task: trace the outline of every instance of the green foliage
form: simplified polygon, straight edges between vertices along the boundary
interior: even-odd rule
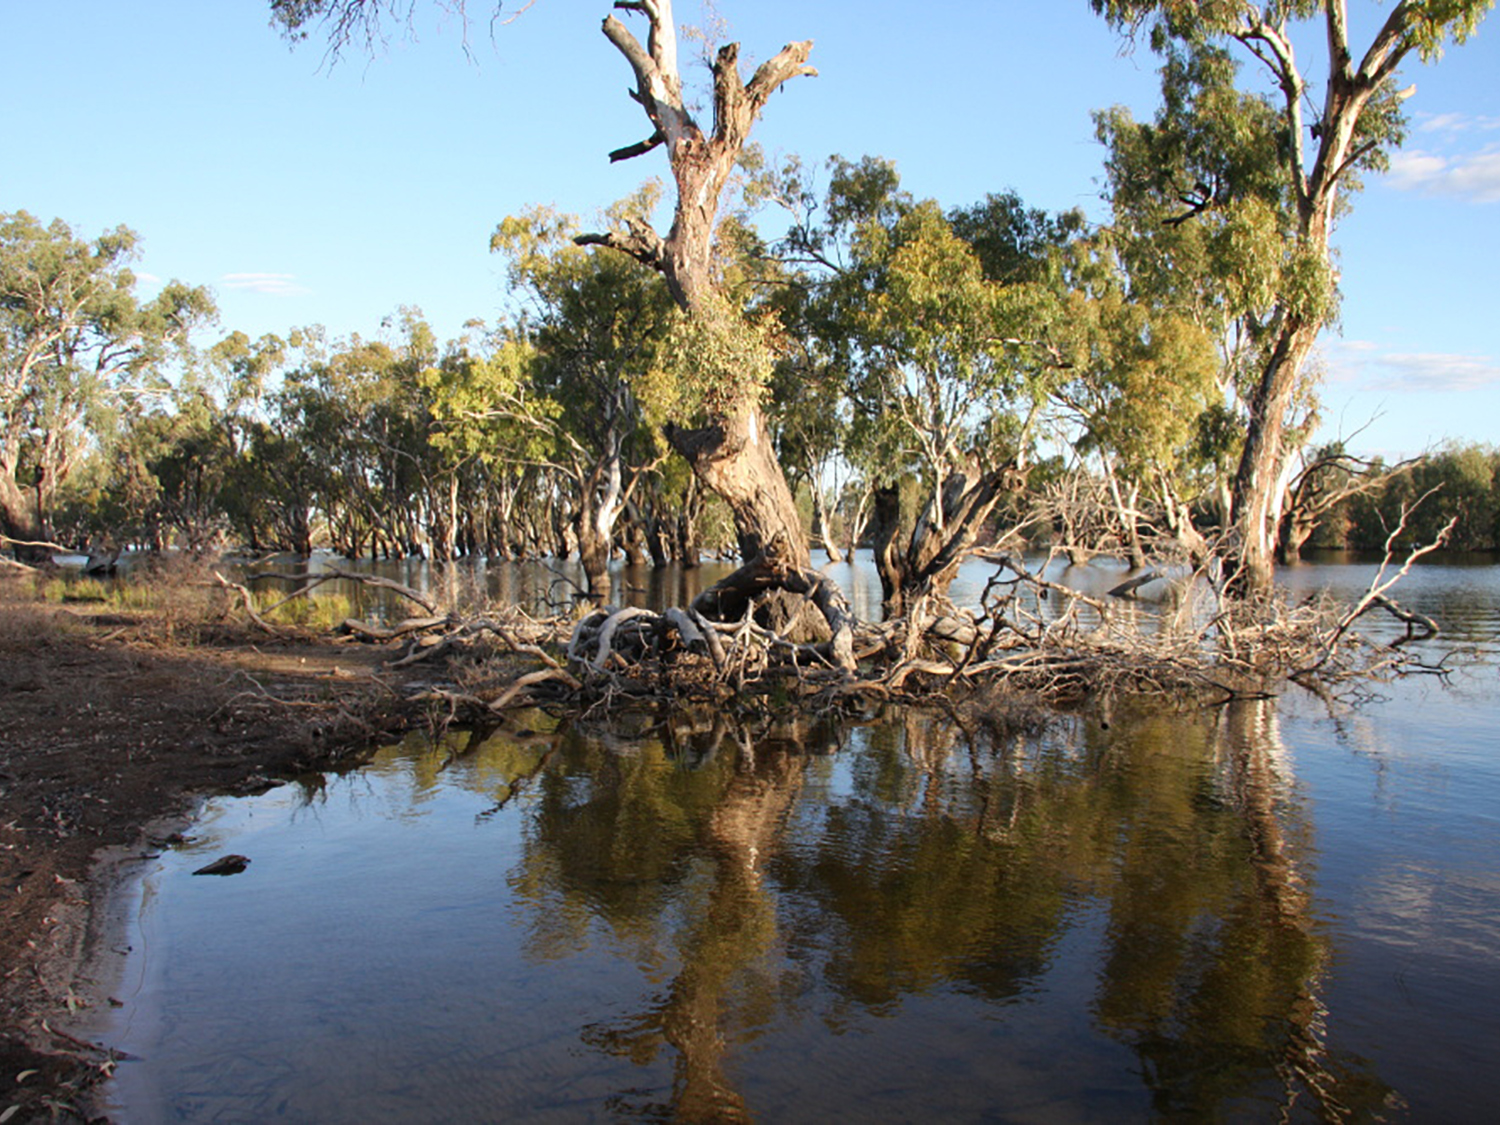
[[[1077,209],[1052,216],[1039,209],[1027,207],[1015,192],[991,193],[979,204],[949,210],[948,219],[954,235],[966,243],[977,257],[985,278],[990,281],[1011,284],[1024,282],[1041,283],[1050,280],[1056,263],[1056,251],[1084,233],[1088,223],[1083,213]]]
[[[1314,18],[1325,6],[1324,0],[1273,0],[1253,5],[1240,0],[1091,0],[1092,8],[1116,26],[1133,35],[1143,28],[1149,29],[1153,49],[1159,49],[1170,38],[1199,40],[1216,35],[1240,34],[1257,17],[1274,26],[1293,20]],[[1494,0],[1401,0],[1394,7],[1389,21],[1408,50],[1415,50],[1424,61],[1436,60],[1447,42],[1463,43],[1475,30]]]
[[[640,395],[653,419],[664,420],[729,416],[760,401],[770,381],[776,357],[769,324],[750,321],[727,300],[716,295],[691,314],[674,310],[654,363],[641,386]]]
[[[533,377],[538,390],[557,406],[561,423],[582,443],[597,447],[605,442],[605,432],[622,426],[628,431],[636,426],[635,404],[656,421],[669,416],[678,391],[673,385],[660,385],[650,377],[659,341],[673,313],[671,299],[658,275],[624,254],[582,248],[573,242],[581,227],[576,217],[536,206],[521,215],[504,218],[491,239],[491,250],[506,256],[511,289],[521,297],[526,319],[522,330],[535,350]],[[650,182],[631,197],[611,207],[605,217],[613,226],[629,215],[648,213],[661,193],[659,185]],[[635,403],[620,401],[627,389]]]
[[[1172,49],[1162,69],[1163,105],[1152,123],[1138,122],[1121,106],[1095,115],[1098,137],[1109,149],[1106,172],[1120,251],[1135,294],[1182,309],[1218,336],[1240,323],[1263,335],[1289,289],[1302,309],[1326,308],[1331,300],[1331,277],[1310,268],[1298,237],[1300,218],[1285,172],[1287,154],[1280,117],[1269,101],[1235,89],[1238,67],[1223,49],[1210,46]],[[1317,294],[1308,289],[1320,281],[1329,291]]]
[[[494,466],[515,460],[536,460],[548,457],[552,445],[536,427],[495,412],[496,406],[525,400],[531,386],[537,359],[535,345],[513,334],[505,334],[484,354],[474,355],[465,350],[449,353],[440,364],[423,367],[415,376],[431,413],[433,428],[428,438],[434,451],[450,464],[461,464],[472,459]],[[528,407],[538,419],[552,419],[558,410],[557,403],[543,400]]]
[[[1363,171],[1383,171],[1405,136],[1405,120],[1394,70],[1408,54],[1435,59],[1445,41],[1463,42],[1493,5],[1491,0],[1400,0],[1387,16],[1388,37],[1363,61],[1353,45],[1330,66],[1369,66],[1368,73],[1332,76],[1346,85],[1327,89],[1319,121],[1303,126],[1313,87],[1297,69],[1290,49],[1293,22],[1321,17],[1327,6],[1314,0],[1254,4],[1231,0],[1091,0],[1094,10],[1131,35],[1149,28],[1152,49],[1162,55],[1162,106],[1153,122],[1141,125],[1120,107],[1097,115],[1098,134],[1111,151],[1106,167],[1117,221],[1143,234],[1144,260],[1131,263],[1133,275],[1144,278],[1154,262],[1158,287],[1168,269],[1188,262],[1175,276],[1188,285],[1204,285],[1207,304],[1226,325],[1240,317],[1264,329],[1277,312],[1317,325],[1335,314],[1334,277],[1328,263],[1328,234]],[[1268,72],[1272,88],[1264,94],[1243,91],[1233,48]]]
[[[1406,38],[1411,42],[1423,61],[1430,62],[1440,57],[1447,42],[1462,44],[1473,34],[1484,17],[1493,7],[1493,0],[1408,0],[1400,6],[1405,16],[1403,31]]]
[[[25,211],[0,215],[0,521],[30,537],[45,533],[59,488],[110,436],[123,405],[139,393],[165,385],[165,367],[190,355],[190,332],[215,314],[208,291],[171,281],[152,300],[142,303],[135,295],[136,278],[127,266],[136,254],[137,236],[122,225],[91,241],[79,240],[61,219],[45,226]],[[37,512],[28,512],[20,497],[27,492],[34,494]]]
[[[1500,551],[1500,450],[1488,445],[1450,444],[1427,456],[1409,472],[1390,477],[1381,489],[1350,499],[1329,523],[1331,531],[1315,541],[1317,545],[1380,550],[1405,515],[1407,527],[1396,543],[1403,548],[1430,543],[1451,518],[1456,521],[1446,545],[1456,550]]]
[[[826,247],[840,241],[846,266],[828,282],[823,322],[830,346],[848,371],[854,423],[850,433],[862,462],[884,480],[917,465],[933,490],[955,467],[977,451],[986,464],[1004,458],[1008,448],[993,442],[998,417],[1028,414],[1047,379],[1048,366],[1032,348],[1051,307],[1047,291],[1036,282],[1006,282],[987,275],[985,260],[959,229],[980,244],[996,273],[1040,277],[1036,262],[1022,264],[1027,243],[1006,220],[1031,217],[992,198],[987,205],[962,214],[958,229],[934,201],[914,202],[900,192],[890,165],[867,158],[860,166],[837,162],[827,204],[828,224],[817,242]]]
[[[1071,324],[1080,338],[1063,395],[1075,409],[1084,431],[1078,447],[1084,452],[1101,451],[1129,477],[1150,481],[1155,473],[1174,474],[1180,459],[1190,452],[1199,419],[1214,403],[1218,356],[1211,337],[1189,318],[1111,293],[1087,300],[1074,299],[1069,306],[1077,312]]]

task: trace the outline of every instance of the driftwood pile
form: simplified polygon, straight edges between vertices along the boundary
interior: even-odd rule
[[[1289,679],[1323,692],[1354,676],[1412,667],[1399,644],[1437,633],[1436,623],[1400,608],[1386,592],[1398,576],[1382,570],[1366,595],[1350,608],[1319,603],[1249,605],[1221,598],[1204,575],[1179,577],[1175,602],[1146,608],[1133,599],[1142,582],[1124,583],[1101,599],[1049,581],[1013,557],[997,556],[995,572],[973,609],[932,594],[916,598],[905,617],[876,623],[858,622],[835,585],[813,571],[777,575],[747,567],[686,606],[657,611],[634,607],[602,607],[578,616],[533,617],[513,606],[474,616],[442,611],[429,595],[386,579],[331,568],[313,575],[255,575],[297,582],[294,598],[335,577],[382,588],[414,604],[421,612],[390,624],[348,619],[337,630],[351,641],[389,646],[388,669],[444,668],[410,690],[412,702],[443,704],[451,721],[481,720],[523,705],[582,712],[704,704],[739,709],[859,710],[883,701],[922,703],[1000,690],[1052,706],[1127,693],[1157,693],[1215,701],[1272,694]],[[1369,644],[1351,630],[1359,616],[1380,608],[1407,625],[1407,635],[1394,646]],[[218,577],[259,627],[276,631],[247,588]],[[778,614],[765,612],[772,598],[783,600]],[[805,618],[822,634],[806,640]],[[796,603],[807,610],[799,626]]]

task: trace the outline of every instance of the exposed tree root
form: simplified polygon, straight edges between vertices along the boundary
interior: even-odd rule
[[[684,608],[606,607],[572,617],[533,618],[513,606],[476,617],[439,613],[429,600],[398,588],[429,612],[391,624],[346,620],[338,630],[354,641],[393,647],[387,667],[408,670],[419,664],[448,679],[417,684],[406,698],[439,711],[442,723],[486,721],[513,709],[535,705],[587,716],[705,704],[746,714],[774,707],[852,713],[891,701],[952,707],[1001,692],[1051,707],[1150,693],[1213,702],[1277,695],[1290,682],[1327,694],[1353,679],[1424,669],[1400,645],[1435,634],[1437,623],[1400,607],[1386,592],[1409,566],[1382,569],[1368,592],[1350,608],[1315,599],[1299,604],[1227,600],[1202,575],[1180,580],[1182,597],[1158,610],[1121,597],[1096,598],[1053,582],[1010,556],[994,556],[997,569],[973,609],[927,593],[912,600],[904,617],[876,623],[857,622],[837,587],[814,572],[777,572],[756,561]],[[1352,631],[1357,619],[1379,608],[1407,626],[1406,636],[1394,644],[1376,645]],[[219,580],[240,594],[246,611],[265,629],[246,588]],[[822,624],[823,639],[802,640],[808,615]]]

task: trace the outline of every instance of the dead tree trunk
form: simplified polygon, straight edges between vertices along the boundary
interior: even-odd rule
[[[912,599],[925,593],[945,594],[987,519],[1003,496],[1020,485],[1021,472],[1011,465],[983,471],[976,463],[950,473],[943,485],[941,496],[943,523],[938,524],[931,499],[908,529],[897,486],[876,489],[870,526],[877,570],[882,584],[883,607],[888,618],[905,614]]]
[[[1145,551],[1140,532],[1138,503],[1140,487],[1137,481],[1130,484],[1128,495],[1123,493],[1111,460],[1107,456],[1104,460],[1104,469],[1112,503],[1118,520],[1121,549],[1132,569],[1139,570],[1144,569],[1147,563]]]

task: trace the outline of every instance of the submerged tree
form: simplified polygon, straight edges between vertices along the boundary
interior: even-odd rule
[[[902,190],[893,163],[868,156],[855,163],[835,156],[826,199],[818,203],[795,160],[768,175],[760,189],[793,212],[793,225],[777,249],[791,268],[797,318],[799,344],[818,366],[838,373],[851,418],[843,454],[862,471],[874,504],[869,526],[887,614],[902,614],[921,593],[943,594],[996,509],[1025,480],[1033,437],[1065,360],[1059,350],[1062,283],[1053,261],[1081,227],[1081,216],[1048,217],[1009,194],[946,215],[934,200],[916,201]]]
[[[760,406],[773,365],[765,328],[748,322],[725,298],[713,260],[722,198],[756,120],[771,94],[792,78],[817,73],[807,62],[812,42],[793,42],[758,67],[747,82],[740,74],[737,43],[720,46],[712,63],[712,124],[705,132],[688,106],[678,63],[678,35],[670,0],[617,0],[614,9],[645,16],[648,26],[644,45],[614,14],[604,19],[603,33],[629,63],[637,80],[632,95],[645,111],[651,130],[645,139],[612,152],[615,161],[666,148],[676,191],[672,226],[663,238],[644,215],[626,216],[616,229],[577,236],[581,245],[601,245],[620,251],[663,275],[681,316],[664,349],[664,361],[683,386],[693,389],[680,415],[663,427],[670,444],[687,460],[705,486],[723,499],[733,516],[747,567],[721,590],[712,611],[738,614],[746,599],[772,586],[805,592],[820,589],[824,616],[841,617],[834,592],[809,567],[807,539]],[[382,20],[413,10],[416,0],[272,0],[273,21],[292,39],[304,37],[311,25],[323,25],[334,53],[362,35],[369,46],[380,40]],[[840,664],[853,667],[846,628],[833,624]],[[462,13],[463,0],[451,4]]]
[[[1245,389],[1246,433],[1231,491],[1231,517],[1237,533],[1237,585],[1248,594],[1269,590],[1282,501],[1298,440],[1287,431],[1310,351],[1336,311],[1336,276],[1330,261],[1333,231],[1361,172],[1382,171],[1405,130],[1395,72],[1410,55],[1433,61],[1447,40],[1462,42],[1473,32],[1494,0],[1399,0],[1361,56],[1351,44],[1347,0],[1274,0],[1201,3],[1196,0],[1091,0],[1095,10],[1129,33],[1148,27],[1153,48],[1166,54],[1163,107],[1153,125],[1138,125],[1118,110],[1108,124],[1115,162],[1130,153],[1130,175],[1112,177],[1117,207],[1123,195],[1154,201],[1168,226],[1218,223],[1219,286],[1234,299],[1252,345]],[[1314,86],[1294,52],[1292,25],[1318,19],[1325,34],[1327,80],[1313,122],[1303,116]],[[1265,67],[1275,89],[1263,96],[1240,93],[1232,46]]]
[[[593,253],[573,244],[576,220],[541,208],[503,220],[492,238],[492,248],[508,256],[511,285],[528,297],[523,327],[534,349],[530,381],[542,400],[532,407],[514,399],[492,403],[491,408],[552,437],[551,463],[570,479],[579,496],[576,523],[579,553],[591,598],[609,601],[611,585],[607,567],[617,526],[655,444],[647,433],[640,396],[649,392],[651,367],[669,308],[666,291],[654,274],[622,255]]]

